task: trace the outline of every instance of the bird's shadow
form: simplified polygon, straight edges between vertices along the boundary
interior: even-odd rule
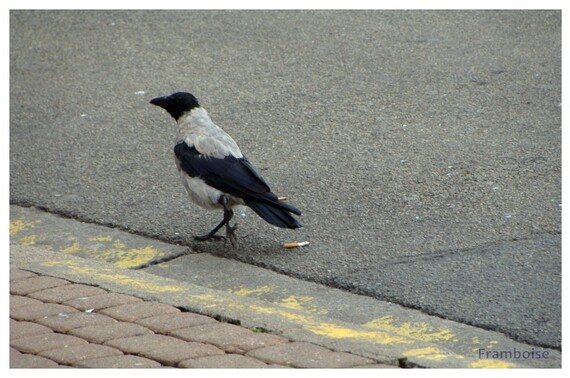
[[[281,254],[286,250],[281,242],[271,238],[261,238],[253,232],[238,236],[236,245],[234,246],[222,235],[218,238],[202,241],[194,240],[194,236],[177,236],[173,238],[171,242],[175,244],[188,247],[196,253],[208,253],[218,257],[233,258],[243,261],[243,257],[267,256]]]

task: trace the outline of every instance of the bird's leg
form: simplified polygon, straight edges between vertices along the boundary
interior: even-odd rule
[[[226,224],[226,238],[229,239],[232,246],[235,247],[237,242],[237,237],[235,232],[237,229],[237,223],[235,223],[233,227],[230,225],[229,220]],[[233,212],[231,209],[230,211],[233,217]],[[231,220],[231,215],[230,218]]]
[[[200,241],[204,241],[208,240],[212,238],[223,238],[223,237],[215,235],[225,224],[226,226],[226,238],[229,239],[232,246],[236,245],[237,238],[235,234],[235,230],[237,229],[237,224],[232,227],[230,224],[230,221],[233,216],[233,212],[228,206],[228,199],[226,196],[222,195],[218,201],[222,205],[224,209],[224,217],[222,221],[211,231],[207,234],[202,236],[197,236],[193,239]]]
[[[236,247],[237,238],[235,232],[237,228],[237,223],[233,227],[229,224],[234,214],[232,209],[228,205],[228,198],[225,196],[221,196],[219,201],[224,208],[224,218],[223,222],[225,223],[226,227],[226,238],[229,239],[232,246]]]

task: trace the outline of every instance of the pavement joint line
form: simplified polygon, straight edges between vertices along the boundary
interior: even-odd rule
[[[186,255],[191,254],[198,253],[189,247],[187,247],[187,250],[172,254],[168,256],[161,257],[153,259],[147,262],[131,268],[130,269],[136,270],[140,270],[145,269],[158,264],[165,263],[178,258]]]
[[[268,329],[294,340],[311,342],[335,350],[348,352],[391,364],[426,367],[525,367],[525,362],[481,359],[460,353],[434,340],[447,337],[438,330],[426,339],[417,336],[417,329],[402,330],[389,315],[374,319],[365,324],[348,322],[328,317],[326,312],[310,306],[310,298],[292,295],[277,303],[265,300],[261,297],[267,290],[266,286],[248,288],[244,287],[232,292],[209,288],[199,285],[150,273],[140,267],[146,265],[156,268],[168,261],[179,258],[211,257],[193,253],[186,247],[161,244],[161,248],[175,248],[170,253],[157,257],[155,253],[148,254],[151,258],[142,263],[131,255],[139,253],[141,249],[119,244],[126,244],[126,231],[118,231],[92,224],[88,225],[90,231],[84,239],[97,244],[111,244],[113,251],[118,251],[117,257],[104,254],[111,262],[90,253],[81,256],[81,244],[75,236],[68,236],[67,244],[58,246],[45,239],[53,230],[41,231],[42,227],[53,227],[53,215],[27,209],[22,213],[18,207],[11,206],[11,258],[18,268],[67,279],[74,282],[91,284],[122,293],[134,295],[149,300],[156,300],[184,309],[250,328]],[[129,235],[137,240],[132,243],[144,245],[151,241],[139,235]],[[70,222],[79,222],[58,217],[66,228]],[[218,259],[224,264],[230,264],[234,260]],[[26,243],[33,236],[35,243]],[[107,250],[94,249],[95,253]],[[123,263],[122,258],[130,264]]]

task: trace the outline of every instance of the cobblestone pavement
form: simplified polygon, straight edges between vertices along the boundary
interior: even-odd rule
[[[195,368],[391,368],[395,366],[380,364],[371,359],[347,353],[333,351],[324,347],[302,342],[297,342],[260,330],[252,330],[237,325],[221,322],[213,318],[194,313],[182,311],[175,307],[155,301],[146,301],[133,296],[110,292],[99,287],[73,283],[63,279],[41,275],[12,267],[10,274],[10,368],[17,368],[141,368],[162,367]]]

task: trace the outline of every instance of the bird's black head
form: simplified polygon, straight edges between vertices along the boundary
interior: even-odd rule
[[[164,108],[176,121],[185,113],[191,110],[200,106],[195,96],[189,93],[185,92],[177,92],[168,96],[158,97],[151,100],[150,103],[157,106]]]

